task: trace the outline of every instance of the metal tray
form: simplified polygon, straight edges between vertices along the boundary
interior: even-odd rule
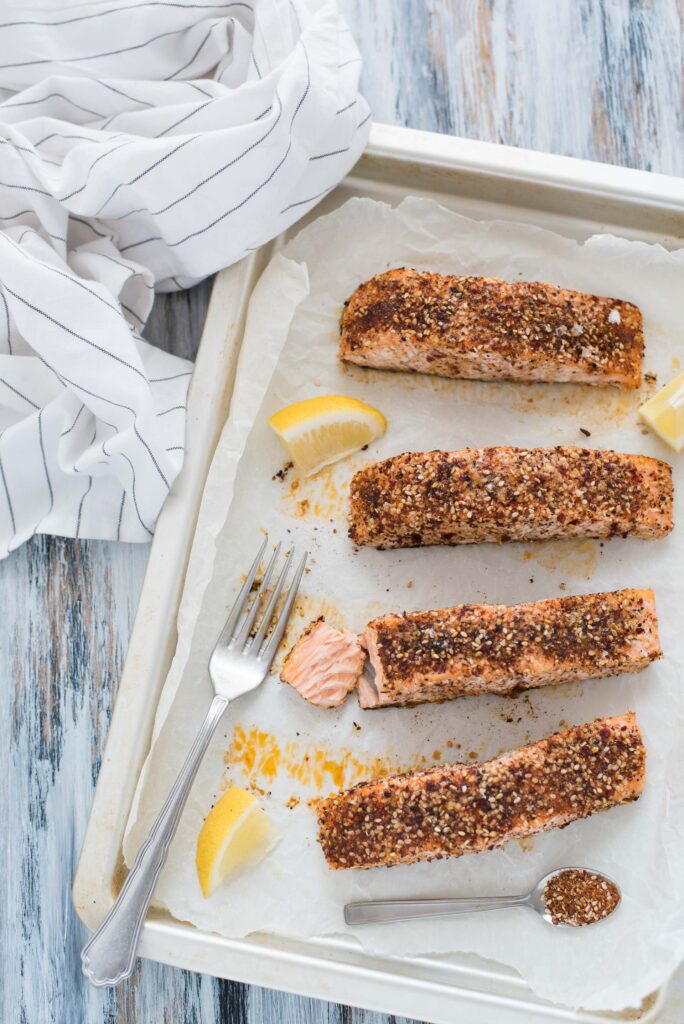
[[[249,295],[267,260],[301,224],[216,278],[189,395],[186,461],[159,519],[73,891],[76,910],[86,925],[95,929],[109,909],[123,877],[122,838],[135,786],[149,745],[158,697],[172,659],[176,641],[176,619],[203,489],[211,458],[228,410]],[[427,195],[467,216],[527,221],[579,239],[602,230],[675,248],[684,244],[684,183],[676,178],[384,125],[374,125],[366,152],[345,180],[308,216],[310,220],[358,194],[397,203],[407,194]],[[461,1019],[473,1024],[514,1024],[561,1021],[657,1020],[664,1005],[664,990],[654,993],[640,1009],[611,1014],[583,1013],[539,1000],[513,970],[472,956],[380,958],[366,956],[350,941],[329,938],[301,941],[263,934],[236,941],[205,932],[151,910],[143,930],[140,952],[145,957],[199,972],[442,1024]]]

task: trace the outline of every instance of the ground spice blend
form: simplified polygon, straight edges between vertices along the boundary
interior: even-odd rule
[[[546,885],[543,892],[542,901],[554,925],[566,925],[581,927],[601,920],[613,913],[620,902],[620,894],[616,885],[608,879],[583,869],[568,869],[554,876]]]

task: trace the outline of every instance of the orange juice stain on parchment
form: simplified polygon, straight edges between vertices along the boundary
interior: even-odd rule
[[[558,384],[450,379],[426,375],[406,375],[375,370],[371,371],[345,367],[345,371],[360,381],[368,381],[369,373],[388,387],[409,392],[423,390],[427,401],[432,396],[443,397],[458,404],[484,405],[492,408],[492,415],[513,408],[518,412],[555,417],[562,415],[572,416],[580,426],[593,427],[617,426],[630,416],[636,416],[638,409],[655,390],[656,383],[652,376],[644,377],[641,387],[633,391],[621,391],[616,388],[567,383]]]
[[[257,727],[239,724],[234,727],[231,743],[224,756],[224,762],[228,768],[240,768],[247,777],[250,785],[269,785],[279,776],[285,776],[312,790],[319,792],[348,787],[359,781],[425,766],[425,755],[416,755],[407,762],[401,762],[391,755],[355,755],[350,751],[329,749],[298,740],[282,739]]]
[[[545,568],[551,571],[557,571],[565,575],[586,580],[590,579],[597,566],[599,547],[598,542],[593,540],[583,540],[567,539],[555,541],[543,541],[535,543],[534,547],[525,550],[522,557],[526,561],[533,559]]]
[[[654,381],[644,379],[641,388],[633,391],[622,391],[612,388],[599,388],[583,384],[561,384],[459,381],[442,381],[437,390],[455,390],[458,401],[489,405],[503,409],[513,408],[518,412],[555,417],[562,415],[571,416],[580,426],[602,428],[608,425],[618,426],[631,416],[636,416],[638,409],[654,390]]]
[[[323,616],[329,624],[336,628],[342,628],[346,625],[343,615],[333,601],[323,597],[299,594],[295,606],[293,625],[297,633],[301,628],[302,621],[305,625]],[[299,618],[300,622],[295,621]]]
[[[354,622],[350,622],[335,603],[327,598],[314,595],[300,594],[296,600],[293,618],[295,635],[301,631],[301,623],[307,624],[320,617],[324,617],[327,622],[336,628],[363,629],[369,621],[387,612],[387,607],[385,603],[378,601],[367,602],[360,611],[355,612],[361,617]],[[301,620],[298,624],[296,619]]]
[[[346,520],[349,482],[355,470],[351,467],[347,458],[343,467],[338,464],[325,467],[313,477],[293,480],[282,499],[283,509],[287,515],[297,518],[313,517],[331,522],[336,528],[346,530]]]

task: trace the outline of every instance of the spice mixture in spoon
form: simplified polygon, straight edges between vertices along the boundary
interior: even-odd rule
[[[620,902],[620,894],[616,885],[605,877],[583,869],[568,869],[552,876],[543,890],[542,899],[543,904],[554,925],[565,925],[580,927],[599,921],[613,913]]]

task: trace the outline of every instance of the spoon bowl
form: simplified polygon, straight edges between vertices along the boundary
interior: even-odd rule
[[[528,895],[526,899],[526,905],[537,912],[547,923],[557,928],[575,928],[580,926],[568,922],[560,921],[554,921],[544,902],[544,891],[551,880],[568,871],[582,871],[614,886],[618,895],[616,906],[605,916],[609,916],[617,910],[621,901],[621,891],[616,882],[604,873],[592,869],[569,866],[552,871],[545,875]]]

